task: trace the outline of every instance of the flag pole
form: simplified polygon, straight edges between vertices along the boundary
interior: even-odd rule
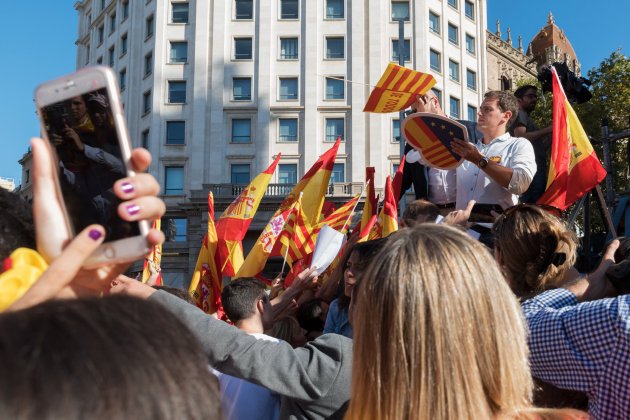
[[[369,185],[370,181],[368,179],[361,193],[361,195],[355,204],[353,208],[345,222],[341,230],[341,232],[343,232],[350,221],[355,210],[360,200],[363,196]]]

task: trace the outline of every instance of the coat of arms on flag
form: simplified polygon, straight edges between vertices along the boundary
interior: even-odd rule
[[[454,139],[460,139],[468,142],[468,135],[466,127],[460,123],[447,117],[442,116],[430,113],[414,113],[405,118],[401,125],[401,132],[406,141],[414,148],[419,151],[425,163],[432,167],[440,169],[453,169],[457,167],[462,163],[464,159],[451,150],[451,144]]]

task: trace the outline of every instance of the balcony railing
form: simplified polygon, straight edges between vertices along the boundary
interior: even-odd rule
[[[208,190],[212,192],[215,198],[221,197],[226,198],[238,196],[247,186],[246,184],[204,184],[204,190],[191,190],[191,198],[205,198]],[[350,196],[362,191],[363,183],[349,183],[338,183],[330,184],[326,192],[328,196]],[[269,184],[265,193],[265,197],[271,197],[282,198],[287,196],[295,186],[295,184]]]

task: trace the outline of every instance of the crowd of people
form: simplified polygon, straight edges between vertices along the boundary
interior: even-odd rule
[[[32,139],[34,194],[32,211],[9,193],[0,191],[0,258],[6,261],[0,280],[0,411],[5,418],[304,419],[611,419],[630,417],[630,397],[627,385],[630,362],[630,302],[623,280],[630,280],[630,243],[626,240],[610,242],[596,271],[581,274],[575,267],[578,239],[562,220],[538,205],[517,203],[537,173],[534,146],[526,139],[511,136],[506,129],[516,120],[518,100],[506,92],[490,92],[482,104],[478,126],[471,128],[480,141],[457,142],[454,148],[466,161],[455,171],[435,171],[418,160],[416,168],[424,179],[419,199],[406,207],[399,230],[385,238],[359,243],[348,242],[339,255],[339,263],[323,285],[315,267],[304,269],[287,287],[279,277],[270,289],[254,278],[235,279],[223,286],[221,301],[229,324],[195,307],[184,291],[150,286],[125,276],[128,264],[111,263],[89,271],[81,265],[103,241],[107,229],[90,224],[69,241],[54,180],[50,151],[42,139]],[[125,221],[160,218],[165,210],[156,180],[146,173],[151,156],[139,148],[132,153],[131,163],[138,174],[117,180],[112,191],[120,202],[118,215]],[[42,261],[35,275],[17,269],[16,248],[36,248]],[[480,236],[468,230],[474,212],[493,219],[492,228]],[[414,109],[439,112],[439,104],[430,93],[418,96]],[[151,246],[163,242],[164,235],[154,229],[146,237]],[[138,208],[134,214],[124,211],[131,204]],[[506,208],[500,215],[494,211],[499,204]]]

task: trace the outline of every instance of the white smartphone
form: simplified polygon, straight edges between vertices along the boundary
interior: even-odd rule
[[[67,229],[72,237],[87,226],[94,223],[102,225],[106,231],[105,241],[86,262],[85,267],[95,267],[108,262],[122,262],[136,260],[148,252],[147,235],[150,227],[146,221],[128,222],[118,217],[117,208],[121,201],[114,193],[113,186],[117,180],[134,174],[130,164],[131,145],[114,74],[108,67],[88,67],[41,85],[35,91],[35,99],[43,136],[49,143],[54,161],[53,165],[57,175],[57,187],[64,207]]]

